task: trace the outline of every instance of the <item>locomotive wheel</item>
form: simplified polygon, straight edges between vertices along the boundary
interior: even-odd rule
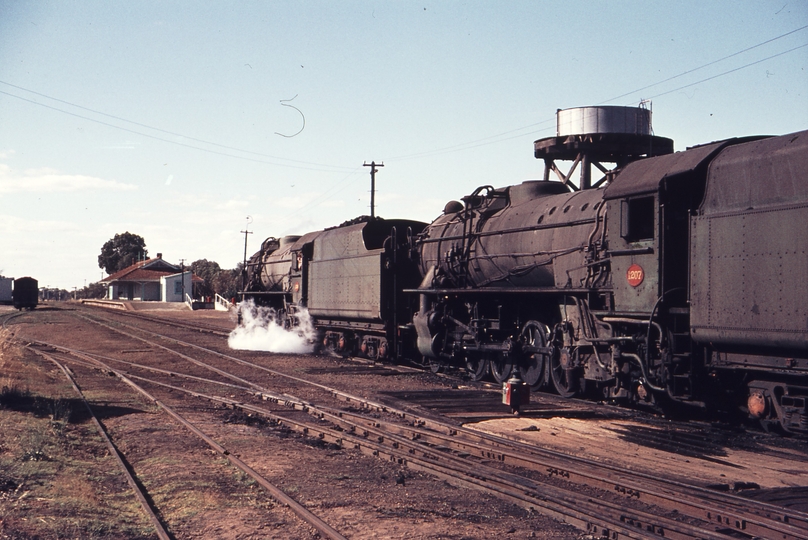
[[[445,367],[444,363],[437,359],[432,359],[432,358],[428,360],[429,364],[429,368],[431,372],[436,374],[443,372]]]
[[[578,378],[576,373],[576,369],[569,367],[572,363],[574,352],[565,348],[552,356],[550,360],[550,371],[551,379],[556,390],[559,395],[565,398],[571,398],[576,396],[579,392]]]
[[[524,359],[520,370],[522,379],[529,385],[537,388],[544,384],[545,380],[545,372],[548,361],[548,355],[539,353],[535,353],[530,355],[526,355]],[[524,346],[529,346],[538,348],[547,346],[547,336],[549,329],[544,324],[531,320],[525,324],[521,333],[521,339]]]
[[[466,358],[466,368],[473,380],[478,381],[482,380],[488,372],[489,368],[489,363],[488,359],[481,355],[477,354],[469,354]]]
[[[496,357],[490,360],[490,371],[496,382],[501,384],[509,379],[513,370],[513,356],[502,354],[498,354]]]

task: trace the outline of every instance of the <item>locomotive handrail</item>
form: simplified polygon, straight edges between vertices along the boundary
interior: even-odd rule
[[[578,294],[586,294],[593,291],[588,288],[567,288],[545,287],[505,287],[499,288],[490,287],[486,288],[443,288],[439,289],[435,288],[421,289],[403,289],[402,292],[413,294],[430,294],[445,295],[465,293],[494,294],[559,294],[560,292]],[[608,292],[612,290],[611,288],[603,288],[597,290]]]
[[[587,218],[585,219],[577,220],[554,224],[547,224],[500,230],[474,233],[475,236],[480,237],[493,236],[548,229],[568,227],[595,223],[596,218]],[[460,235],[448,236],[432,238],[425,238],[420,240],[421,243],[431,243],[449,240],[464,240],[466,236]]]
[[[654,247],[646,247],[644,248],[625,249],[619,250],[610,250],[606,252],[606,256],[616,256],[631,255],[650,254],[654,253]]]

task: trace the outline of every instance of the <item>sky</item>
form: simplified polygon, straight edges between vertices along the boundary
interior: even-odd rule
[[[106,277],[96,261],[103,244],[117,233],[132,232],[145,238],[148,254],[176,263],[206,259],[232,269],[243,259],[246,226],[249,256],[264,239],[322,229],[370,212],[370,161],[385,164],[376,174],[376,215],[432,221],[449,200],[458,199],[482,185],[505,186],[543,177],[543,162],[533,157],[533,141],[556,135],[555,110],[594,105],[636,106],[650,99],[654,134],[674,139],[675,149],[737,136],[790,133],[808,128],[808,0],[689,1],[314,1],[206,2],[186,1],[0,1],[0,274],[11,277],[34,276],[41,285],[71,290]]]

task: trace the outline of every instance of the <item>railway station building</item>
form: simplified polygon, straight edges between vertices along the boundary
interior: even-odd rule
[[[169,263],[162,258],[162,254],[158,253],[156,257],[140,261],[105,278],[101,281],[107,288],[106,298],[112,300],[179,302],[183,302],[186,295],[193,298],[193,290],[194,284],[203,283],[202,279],[195,275],[191,271]]]

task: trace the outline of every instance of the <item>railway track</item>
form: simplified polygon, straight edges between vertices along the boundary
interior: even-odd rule
[[[251,477],[268,492],[277,501],[290,509],[300,518],[313,527],[325,537],[334,540],[347,540],[346,538],[320,518],[295,500],[256,471],[239,458],[230,454],[228,450],[204,433],[201,429],[178,413],[121,372],[96,359],[76,351],[68,351],[74,356],[85,359],[88,366],[107,370],[107,372],[112,373],[128,385],[161,408],[167,414],[202,440],[225,458],[233,465]],[[74,385],[77,392],[83,397],[73,378],[60,362],[43,351],[36,351],[62,369]],[[159,538],[169,538],[164,528],[156,528]],[[152,510],[148,506],[151,521],[159,523]],[[145,503],[145,498],[138,488],[139,499]],[[99,430],[104,432],[99,423]],[[131,483],[137,487],[132,478]]]
[[[170,417],[206,443],[209,447],[222,456],[231,464],[253,479],[256,483],[265,489],[273,499],[290,510],[303,521],[309,525],[323,537],[333,540],[348,540],[344,536],[319,517],[260,474],[241,459],[231,454],[228,450],[206,434],[201,429],[119,370],[114,369],[99,359],[76,350],[33,340],[25,343],[26,347],[44,359],[52,363],[62,372],[85,407],[99,434],[105,442],[111,455],[115,457],[137,500],[153,527],[159,540],[168,540],[174,537],[168,532],[149,499],[149,494],[135,478],[124,461],[122,456],[97,417],[78,384],[74,374],[66,365],[72,363],[113,374],[135,391],[156,405]],[[2,323],[4,327],[7,322],[19,314],[3,317]],[[57,352],[60,358],[53,354],[53,350]]]
[[[192,343],[121,323],[122,328],[97,320],[109,329],[167,351],[176,356],[228,379],[250,398],[242,400],[189,389],[148,377],[142,382],[181,392],[270,418],[306,435],[423,471],[456,484],[488,492],[521,505],[567,521],[597,536],[641,538],[654,537],[679,538],[805,538],[808,534],[808,516],[728,494],[671,482],[483,434],[393,408],[375,401],[362,398]],[[154,340],[217,357],[232,364],[292,380],[299,385],[309,385],[356,410],[386,416],[386,420],[319,404],[284,393],[279,393],[164,345],[157,345]],[[162,375],[213,385],[226,383],[177,371]],[[580,495],[581,486],[602,491],[594,503],[592,494]],[[130,363],[127,369],[144,369],[156,375],[156,368]],[[312,415],[314,420],[302,421],[299,414],[289,414],[281,409]],[[256,403],[256,399],[276,405],[273,409]]]

